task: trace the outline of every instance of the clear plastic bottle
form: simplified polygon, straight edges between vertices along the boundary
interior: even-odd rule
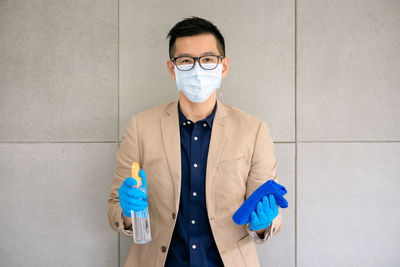
[[[151,241],[151,232],[149,214],[148,208],[147,206],[144,210],[140,211],[135,211],[131,210],[132,225],[133,235],[133,239],[134,243],[139,244],[145,244]]]
[[[148,206],[144,210],[140,211],[135,211],[131,210],[131,211],[133,238],[134,243],[139,244],[145,244],[151,241],[151,232],[149,215]],[[144,192],[146,191],[142,186],[142,181],[139,175],[139,170],[140,168],[138,163],[134,162],[132,165],[132,176],[137,182],[137,188]]]

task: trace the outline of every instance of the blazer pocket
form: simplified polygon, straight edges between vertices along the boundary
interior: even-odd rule
[[[220,172],[237,173],[244,173],[246,169],[247,157],[245,156],[243,156],[236,159],[220,161],[218,164],[217,168]]]
[[[244,202],[246,191],[247,178],[248,174],[247,159],[246,157],[242,157],[232,160],[220,161],[217,167],[217,173],[213,182],[214,197],[216,205],[216,213],[220,212],[225,215],[227,219],[232,220],[231,217],[237,208]]]

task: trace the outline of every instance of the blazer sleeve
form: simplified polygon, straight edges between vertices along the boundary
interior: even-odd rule
[[[139,144],[137,126],[136,119],[137,118],[133,117],[126,128],[120,145],[116,156],[117,160],[117,164],[114,173],[114,178],[113,182],[111,186],[111,192],[110,196],[108,200],[108,219],[111,226],[115,231],[123,233],[127,235],[132,235],[132,231],[124,227],[122,219],[122,209],[120,205],[118,191],[123,182],[126,178],[131,176],[131,167],[133,162],[140,162]]]
[[[261,121],[256,138],[252,157],[250,170],[247,182],[246,199],[260,186],[270,179],[277,181],[276,170],[277,164],[274,153],[274,147],[272,139],[270,135],[269,128],[265,122]],[[260,244],[264,243],[272,236],[279,232],[282,224],[281,210],[279,208],[279,214],[272,222],[270,226],[266,230],[262,239],[252,230],[247,225],[246,229],[255,243]]]

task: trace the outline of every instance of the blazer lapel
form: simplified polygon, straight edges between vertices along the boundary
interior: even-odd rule
[[[217,168],[221,153],[223,149],[229,130],[230,123],[227,116],[224,105],[217,99],[217,108],[213,123],[210,142],[208,156],[207,160],[206,179],[206,191],[207,207],[209,219],[213,219],[215,211],[214,206],[215,201],[212,193],[213,191],[212,185],[213,186]]]
[[[161,119],[161,124],[163,140],[165,152],[171,175],[172,181],[174,185],[174,190],[176,210],[178,210],[179,200],[180,196],[181,178],[181,161],[180,140],[179,119],[177,106],[177,102],[175,102],[170,104],[166,111],[168,114],[167,116]]]

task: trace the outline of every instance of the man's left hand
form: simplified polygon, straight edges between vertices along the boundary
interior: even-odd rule
[[[251,230],[259,230],[267,228],[272,222],[273,219],[277,216],[279,212],[277,203],[273,194],[269,194],[268,196],[264,196],[262,200],[260,200],[257,204],[256,211],[251,212],[251,219],[250,224],[249,226]]]

